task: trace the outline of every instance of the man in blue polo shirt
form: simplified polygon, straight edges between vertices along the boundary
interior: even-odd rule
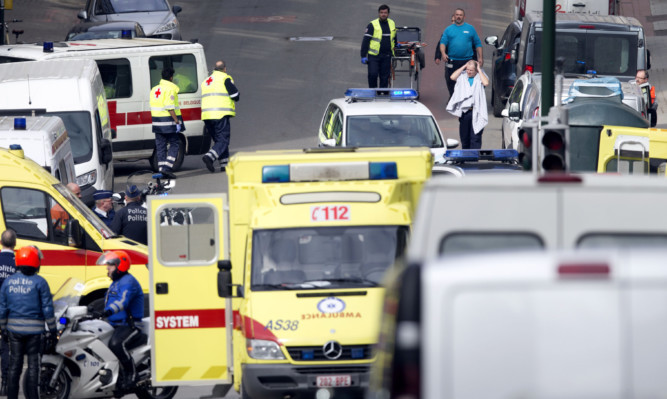
[[[445,78],[450,97],[451,98],[456,82],[450,79],[451,74],[473,59],[474,54],[473,47],[477,54],[477,58],[480,68],[483,66],[482,44],[476,31],[472,25],[464,22],[465,14],[463,9],[457,8],[454,14],[454,23],[447,27],[444,31],[439,44],[442,60],[446,64],[445,73]]]

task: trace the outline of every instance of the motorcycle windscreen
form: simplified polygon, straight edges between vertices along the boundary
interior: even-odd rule
[[[227,223],[226,195],[217,195],[177,195],[148,197],[149,251],[152,359],[152,383],[157,386],[172,385],[191,385],[227,383],[231,381],[228,366],[231,362],[231,315],[225,312],[226,304],[232,300],[219,297],[217,284],[218,276],[218,261],[226,259],[229,252],[225,235]]]

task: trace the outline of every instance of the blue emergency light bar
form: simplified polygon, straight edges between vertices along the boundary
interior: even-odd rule
[[[377,88],[372,89],[366,88],[348,88],[345,93],[345,98],[364,100],[370,100],[380,98],[388,98],[392,100],[415,100],[419,97],[417,91],[413,89],[399,89]]]
[[[14,118],[14,130],[26,130],[27,125],[26,124],[26,118],[19,117],[15,117],[17,118]]]
[[[340,163],[340,176],[336,178],[332,178],[332,171],[336,168],[336,164],[322,164],[320,169],[317,165],[309,165],[305,168],[298,169],[298,178],[291,173],[291,166],[299,168],[300,164],[290,165],[273,165],[263,166],[262,171],[262,183],[283,183],[303,181],[321,181],[344,180],[385,180],[398,178],[397,166],[396,162],[359,162],[347,164]]]
[[[128,29],[125,29],[121,31],[121,38],[124,39],[132,39],[132,31]]]
[[[43,42],[43,52],[48,53],[53,52],[54,46],[53,42]]]
[[[444,155],[445,161],[454,162],[467,162],[483,160],[500,161],[514,161],[518,160],[518,151],[513,149],[480,150],[463,149],[465,150],[447,150]]]
[[[20,144],[10,144],[10,145],[9,149],[12,150],[22,150],[22,148]]]

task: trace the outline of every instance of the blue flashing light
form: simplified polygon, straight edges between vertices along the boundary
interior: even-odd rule
[[[461,150],[447,150],[445,153],[445,160],[449,161],[458,162],[474,161],[478,161],[480,157],[478,150],[463,149]]]
[[[59,320],[59,324],[63,325],[67,325],[69,321],[67,317],[60,317]]]
[[[9,148],[11,150],[22,150],[22,148],[20,144],[11,144]]]
[[[80,354],[75,357],[75,360],[80,361],[86,358],[86,355],[84,354]]]
[[[407,100],[413,100],[418,98],[418,94],[416,90],[412,89],[395,89],[390,91],[390,98],[396,100],[400,99]]]
[[[396,162],[369,162],[369,179],[373,180],[398,179],[397,166]]]
[[[363,359],[364,357],[364,349],[362,348],[353,348],[355,347],[351,348],[351,358],[354,359]]]
[[[132,37],[132,31],[128,29],[123,29],[121,32],[121,38],[124,39],[131,39]]]
[[[54,46],[53,42],[43,42],[43,52],[48,53],[53,52]]]
[[[301,360],[314,360],[314,350],[302,350],[301,356]]]
[[[14,118],[14,130],[26,130],[26,118],[22,118],[16,117],[18,118]]]
[[[496,149],[492,151],[493,155],[493,160],[502,161],[508,161],[517,160],[519,155],[517,150],[513,149]]]
[[[163,177],[162,173],[156,173],[152,175],[152,178],[155,179],[159,179],[163,178]]]
[[[345,97],[356,99],[373,99],[377,97],[377,92],[375,89],[353,88],[348,88],[345,93]]]
[[[284,183],[290,181],[290,169],[289,165],[272,165],[268,166],[264,166],[262,169],[262,183]]]

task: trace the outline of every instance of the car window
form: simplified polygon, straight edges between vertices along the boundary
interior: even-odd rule
[[[430,115],[364,115],[362,116],[351,116],[347,118],[347,145],[364,147],[373,146],[425,146],[431,148],[444,146],[434,120]]]
[[[511,250],[523,250],[544,249],[544,242],[538,235],[528,232],[516,232],[501,231],[497,232],[456,232],[447,234],[440,242],[438,255],[449,254],[473,253]]]
[[[333,125],[333,117],[335,113],[338,108],[335,104],[329,104],[324,116],[321,127],[322,131],[327,138],[334,138],[331,134]]]
[[[170,67],[175,71],[173,81],[180,89],[179,94],[188,93],[193,93],[197,92],[199,85],[197,75],[197,66],[194,54],[177,54],[179,55],[155,56],[149,58],[149,67],[151,83],[151,87],[156,86],[161,79],[162,70],[166,67]]]
[[[577,247],[582,248],[617,248],[640,247],[656,247],[663,248],[667,247],[667,235],[663,234],[645,234],[623,233],[589,233],[581,236],[577,243]]]
[[[6,227],[14,230],[18,238],[32,240],[51,242],[64,245],[68,243],[66,231],[67,222],[71,216],[50,196],[44,192],[32,189],[13,187],[4,187],[0,192],[3,216]]]
[[[343,126],[343,116],[341,110],[337,109],[333,116],[333,121],[331,129],[333,137],[336,139],[336,145],[340,145],[341,141]]]
[[[101,15],[121,13],[145,12],[158,11],[168,11],[169,9],[165,1],[166,0],[144,0],[140,1],[134,0],[96,0],[94,8],[96,15]]]
[[[123,98],[132,97],[132,81],[130,63],[128,59],[111,59],[107,60],[96,60],[101,75],[107,100],[108,99]]]
[[[639,159],[618,158],[614,157],[609,160],[605,167],[605,172],[615,172],[625,174],[640,174],[640,175],[649,173],[649,164],[647,158],[645,162]]]
[[[516,103],[520,103],[520,101],[522,94],[524,85],[523,80],[518,80],[516,83],[514,88],[510,94],[508,101],[509,104]]]

